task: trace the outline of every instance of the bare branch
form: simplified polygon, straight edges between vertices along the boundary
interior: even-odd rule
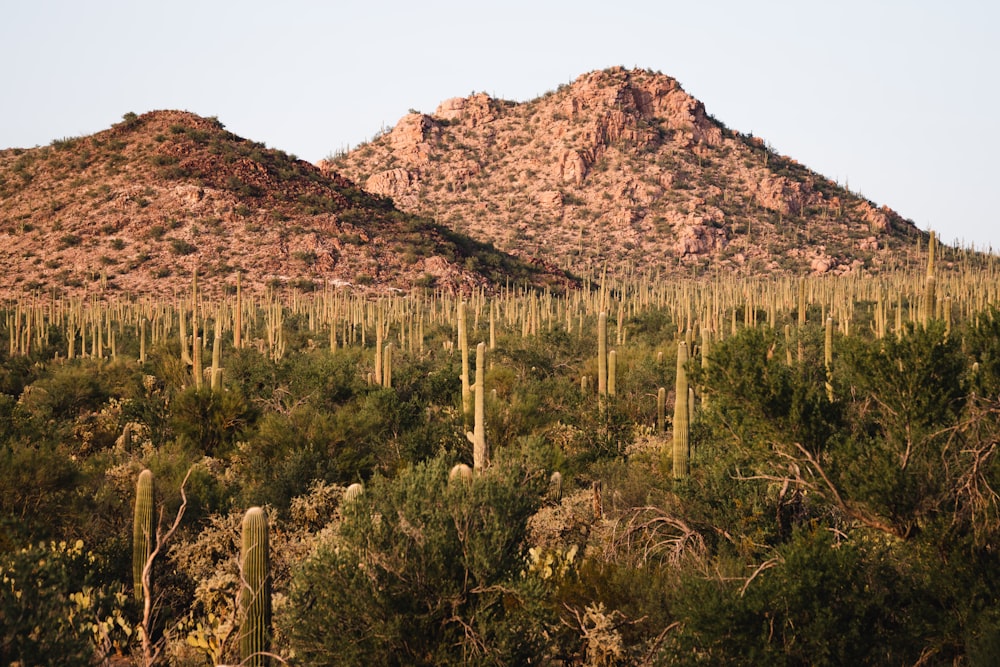
[[[740,590],[739,596],[742,598],[753,580],[764,571],[783,562],[783,558],[776,556],[760,564],[746,581]]]
[[[142,574],[143,598],[143,618],[141,624],[141,631],[143,663],[146,667],[152,667],[158,663],[163,650],[164,640],[153,642],[150,630],[152,626],[154,613],[151,586],[151,576],[153,564],[157,556],[170,540],[178,528],[183,517],[188,502],[185,490],[186,484],[194,469],[193,465],[187,472],[180,486],[181,504],[170,527],[164,535],[162,529],[163,507],[160,508],[160,515],[156,531],[155,544],[144,564]]]
[[[704,554],[706,549],[703,537],[682,519],[665,514],[661,509],[651,506],[632,508],[626,520],[619,519],[615,522],[610,543],[607,549],[609,557],[612,551],[622,550],[634,554],[640,564],[656,559],[663,560],[677,565],[685,556],[696,556],[699,560]]]

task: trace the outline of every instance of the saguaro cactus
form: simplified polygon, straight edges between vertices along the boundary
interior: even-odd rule
[[[243,582],[240,597],[240,646],[241,664],[259,667],[269,664],[266,654],[269,650],[271,611],[271,599],[269,565],[268,523],[263,508],[253,507],[246,512],[242,524],[242,552],[241,565]]]
[[[706,326],[702,326],[701,331],[701,368],[707,370],[709,366],[709,358],[711,347],[711,330]],[[707,391],[702,387],[701,394],[701,405],[702,409],[707,408],[709,401]]]
[[[392,388],[392,363],[393,343],[387,343],[384,348],[382,360],[382,384],[384,388]]]
[[[548,491],[548,496],[550,500],[556,503],[561,502],[562,496],[562,476],[560,472],[554,471],[550,477]]]
[[[598,317],[598,392],[600,397],[607,396],[608,382],[607,353],[607,313],[601,312]]]
[[[136,486],[136,495],[134,509],[133,540],[133,589],[136,600],[142,601],[144,596],[143,573],[153,547],[153,499],[154,489],[152,472],[146,468],[139,475]]]
[[[485,365],[485,343],[480,342],[476,349],[476,376],[475,385],[471,388],[474,395],[474,430],[467,433],[467,437],[473,445],[473,452],[474,470],[483,471],[489,464],[489,452],[485,438],[485,391],[484,387]]]
[[[216,318],[214,325],[214,333],[212,353],[212,362],[210,376],[210,387],[213,392],[220,392],[222,387],[221,349],[222,343],[221,309]]]
[[[657,393],[656,403],[657,415],[657,434],[663,434],[665,430],[665,405],[666,389],[663,387],[659,387]]]
[[[688,383],[685,366],[688,359],[687,343],[681,340],[678,345],[674,415],[673,420],[672,452],[673,462],[673,479],[687,478],[689,471],[689,456],[690,452],[689,437],[689,400]]]
[[[462,384],[462,412],[467,425],[467,420],[472,408],[471,406],[472,400],[469,376],[469,352],[466,322],[466,304],[462,300],[458,305],[457,316],[458,344],[460,349],[462,366],[460,379]]]
[[[233,345],[235,349],[242,349],[242,328],[243,326],[242,299],[241,272],[237,272],[236,289],[236,297],[234,314],[233,333]]]
[[[607,388],[607,392],[609,396],[616,396],[617,357],[617,354],[615,350],[611,350],[608,354],[607,375],[608,373]]]
[[[467,483],[471,482],[473,478],[473,469],[465,463],[459,463],[452,467],[449,473],[449,482],[454,482],[457,480]]]
[[[145,364],[146,360],[146,336],[147,320],[144,316],[140,322],[140,343],[139,364]]]
[[[193,375],[195,387],[199,389],[202,387],[203,381],[202,346],[202,339],[198,336],[197,323],[194,324],[194,332],[192,352],[193,366]]]
[[[833,402],[834,396],[832,382],[832,364],[833,358],[832,349],[833,321],[832,317],[828,317],[825,324],[824,347],[824,364],[826,376],[825,386],[829,402]]]
[[[923,300],[921,311],[921,323],[925,328],[930,320],[934,319],[936,314],[936,282],[934,266],[935,256],[936,237],[935,232],[931,231],[928,243],[928,261]]]
[[[360,483],[353,483],[348,486],[344,493],[343,500],[344,503],[353,503],[364,494],[364,486]]]

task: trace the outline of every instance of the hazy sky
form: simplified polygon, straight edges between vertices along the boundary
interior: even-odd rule
[[[391,126],[411,108],[431,113],[443,99],[480,92],[518,101],[529,100],[589,71],[619,65],[657,70],[674,77],[718,119],[731,128],[760,136],[781,152],[950,240],[1000,249],[1000,223],[991,201],[1000,181],[1000,142],[994,124],[1000,104],[1000,4],[990,0],[920,1],[891,0],[638,2],[633,0],[556,2],[511,0],[493,3],[435,1],[329,2],[299,0],[169,1],[0,0],[0,147],[29,147],[105,129],[126,113],[175,108],[218,117],[232,132],[313,161],[372,137],[383,125]]]

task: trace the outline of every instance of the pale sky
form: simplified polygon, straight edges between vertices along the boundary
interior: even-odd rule
[[[512,0],[494,3],[428,0],[370,2],[173,0],[0,0],[0,147],[29,147],[105,129],[129,112],[179,108],[220,119],[232,132],[312,161],[367,140],[413,108],[430,114],[442,100],[478,92],[524,102],[592,70],[618,65],[655,70],[674,77],[727,127],[764,138],[773,148],[939,234],[943,241],[1000,249],[1000,220],[991,202],[1000,180],[1000,142],[994,124],[1000,104],[1000,4],[989,0],[917,1],[890,0],[641,2],[636,0],[555,2]]]

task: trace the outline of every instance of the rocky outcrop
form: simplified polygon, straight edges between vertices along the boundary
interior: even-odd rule
[[[524,104],[498,100],[482,93],[443,101],[432,115],[408,114],[387,134],[336,160],[333,168],[365,183],[366,189],[391,198],[404,209],[425,214],[528,259],[541,256],[583,273],[606,264],[610,272],[645,267],[682,272],[688,264],[715,264],[739,271],[773,270],[836,271],[857,266],[850,257],[817,257],[808,246],[852,248],[865,268],[917,230],[886,207],[877,208],[789,158],[777,154],[761,139],[732,132],[710,117],[701,102],[686,93],[676,80],[659,73],[617,67],[588,74]]]
[[[406,193],[409,187],[413,184],[414,178],[408,170],[401,168],[396,168],[373,175],[366,180],[364,186],[367,191],[383,196],[395,198]]]

